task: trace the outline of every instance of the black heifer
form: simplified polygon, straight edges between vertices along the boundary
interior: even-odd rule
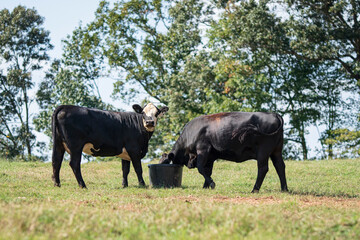
[[[135,170],[140,185],[145,185],[142,175],[141,159],[146,155],[148,148],[148,142],[152,135],[156,125],[158,117],[169,110],[166,106],[159,109],[150,102],[143,108],[137,104],[133,105],[134,112],[114,112],[75,106],[67,105],[59,106],[54,112],[52,118],[53,148],[52,158],[53,172],[53,179],[55,186],[60,186],[60,181],[59,174],[65,150],[70,154],[70,165],[75,175],[80,187],[87,188],[81,175],[80,166],[82,152],[94,156],[117,156],[122,158],[123,187],[128,187],[128,182],[127,177],[130,170],[130,160]]]
[[[258,192],[261,186],[265,176],[268,171],[268,159],[271,158],[281,182],[281,189],[288,192],[285,174],[285,164],[282,157],[283,139],[283,120],[280,115],[273,113],[268,113],[256,112],[252,113],[244,112],[230,112],[197,117],[185,125],[183,131],[173,147],[171,153],[162,155],[161,163],[171,163],[187,165],[190,168],[197,167],[199,172],[205,179],[204,188],[214,188],[215,184],[211,177],[213,168],[213,164],[216,159],[223,159],[236,162],[242,162],[251,159],[257,159],[258,172],[257,179],[252,192]]]

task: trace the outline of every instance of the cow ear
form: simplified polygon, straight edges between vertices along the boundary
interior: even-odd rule
[[[140,105],[136,104],[132,105],[132,107],[136,113],[142,113],[143,109]]]
[[[160,111],[162,113],[164,113],[168,111],[170,109],[166,106],[165,106],[161,108]]]
[[[157,113],[156,116],[156,117],[160,117],[161,116],[170,109],[166,106],[165,106],[161,108],[160,108]]]

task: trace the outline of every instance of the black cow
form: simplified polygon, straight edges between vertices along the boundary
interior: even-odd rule
[[[199,172],[205,179],[204,188],[214,188],[215,184],[211,177],[213,168],[213,164],[216,159],[222,159],[237,162],[242,162],[251,159],[257,159],[258,172],[257,179],[252,192],[258,192],[261,186],[265,176],[268,171],[268,159],[271,158],[280,179],[282,191],[288,191],[285,174],[285,164],[282,157],[283,139],[283,118],[279,115],[274,113],[252,112],[228,112],[201,116],[194,119],[186,124],[180,136],[169,154],[163,154],[160,163],[170,163],[187,165],[187,167],[192,168],[197,167]]]
[[[168,111],[168,107],[163,107],[159,110],[154,104],[150,103],[143,108],[136,104],[132,106],[135,112],[115,112],[75,106],[69,105],[64,105],[57,107],[53,114],[52,119],[53,151],[52,155],[53,175],[52,177],[55,185],[60,187],[60,181],[59,174],[65,150],[70,154],[70,165],[75,175],[80,187],[87,188],[82,177],[80,167],[82,152],[94,156],[117,156],[122,158],[123,187],[128,187],[128,182],[127,177],[130,170],[130,160],[135,170],[140,185],[145,185],[142,175],[141,159],[146,155],[148,148],[148,143],[155,129],[157,123],[157,119],[164,113]]]

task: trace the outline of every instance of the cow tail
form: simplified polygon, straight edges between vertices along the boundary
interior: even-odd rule
[[[60,136],[57,135],[59,131],[58,127],[57,118],[57,114],[63,109],[61,105],[60,107],[57,107],[53,113],[52,118],[52,134],[53,146],[53,150],[54,152],[57,145],[57,144],[61,144]]]
[[[275,132],[271,133],[271,135],[274,135],[283,130],[284,121],[283,119],[279,114],[275,113],[276,117],[278,118],[280,122],[280,126],[279,127]]]
[[[252,124],[249,124],[241,129],[242,130],[233,132],[233,134],[232,139],[237,136],[238,136],[238,140],[242,143],[244,142],[247,135],[251,134],[255,134],[268,136],[272,136],[276,135],[281,131],[283,131],[284,120],[283,119],[279,114],[275,113],[276,116],[280,123],[279,127],[273,132],[271,133],[266,133],[261,131],[259,126],[256,126]]]
[[[263,135],[269,136],[273,136],[277,134],[281,131],[283,130],[284,121],[282,117],[279,114],[275,113],[274,113],[277,118],[280,122],[280,123],[279,127],[273,132],[271,133],[267,133],[261,132],[259,129],[259,133],[261,133]]]

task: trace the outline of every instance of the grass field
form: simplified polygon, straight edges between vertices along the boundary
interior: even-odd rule
[[[309,161],[300,162],[288,161],[286,172],[290,193],[281,193],[279,181],[272,164],[259,194],[250,194],[256,178],[256,161],[250,161],[239,164],[223,161],[215,163],[213,175],[216,186],[215,190],[202,189],[203,179],[197,170],[184,168],[182,188],[166,189],[138,188],[135,172],[131,169],[128,189],[121,189],[121,163],[117,161],[105,162],[91,162],[82,165],[83,176],[88,189],[79,189],[74,176],[67,162],[63,163],[61,174],[62,188],[54,188],[51,179],[51,163],[23,162],[8,162],[0,159],[0,239],[243,239],[360,239],[360,159],[353,160]],[[147,164],[143,164],[145,182],[149,185]]]

